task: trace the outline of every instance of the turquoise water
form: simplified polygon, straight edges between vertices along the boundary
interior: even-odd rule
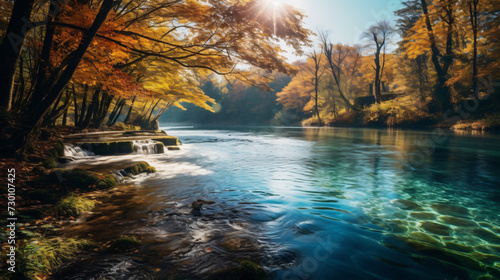
[[[91,276],[97,279],[104,276],[125,279],[131,275],[145,275],[152,279],[224,279],[220,271],[243,260],[252,260],[266,269],[270,279],[478,279],[500,279],[500,171],[500,138],[495,135],[460,136],[448,133],[437,144],[431,132],[338,128],[242,128],[220,129],[164,127],[168,134],[178,136],[183,143],[181,151],[170,151],[162,155],[148,155],[144,159],[158,168],[158,173],[133,185],[135,196],[127,197],[121,206],[124,210],[110,219],[88,224],[77,229],[80,233],[92,232],[96,239],[123,234],[141,236],[143,246],[133,256],[111,255],[94,257],[100,265],[91,262],[65,273],[66,279],[86,279]],[[191,214],[189,204],[197,199],[211,200],[214,204],[206,204],[199,215]]]

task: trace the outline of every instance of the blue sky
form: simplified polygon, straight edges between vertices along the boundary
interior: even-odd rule
[[[362,32],[377,21],[385,19],[394,22],[395,18],[394,11],[402,7],[401,0],[276,0],[291,4],[304,11],[307,16],[305,20],[306,27],[316,32],[320,30],[329,32],[329,37],[332,42],[340,42],[350,44],[359,43],[363,42],[360,37]]]

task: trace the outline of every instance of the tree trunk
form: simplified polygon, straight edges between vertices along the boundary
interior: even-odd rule
[[[478,76],[477,61],[477,40],[478,26],[477,7],[479,0],[473,0],[469,1],[469,9],[471,25],[473,33],[473,66],[472,85],[473,93],[475,100],[479,100],[478,79],[477,74]]]
[[[33,6],[34,0],[15,0],[14,5],[9,23],[7,27],[6,32],[0,47],[0,110],[11,111],[13,87],[17,63],[28,31],[32,27],[32,23],[29,21]]]
[[[133,107],[136,97],[134,95],[134,99],[133,97],[132,102],[129,108],[129,110],[126,117],[124,121],[124,124],[127,124],[130,120]]]
[[[374,87],[375,91],[374,95],[376,104],[380,104],[381,102],[381,80],[380,73],[381,69],[380,62],[380,48],[378,45],[375,54],[375,60],[374,58],[375,66],[375,76]],[[377,38],[374,34],[375,42],[377,42]]]
[[[433,63],[437,76],[437,81],[435,89],[435,97],[439,108],[443,113],[450,104],[450,92],[448,86],[446,85],[447,77],[447,67],[443,68],[440,63],[439,58],[441,55],[439,50],[437,46],[433,30],[427,8],[426,0],[421,0],[422,9],[425,19],[426,26],[431,46],[431,60]],[[448,44],[452,44],[447,39],[447,46],[446,49],[451,51],[451,48],[449,48]]]

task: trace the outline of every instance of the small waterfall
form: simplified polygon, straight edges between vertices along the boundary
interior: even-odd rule
[[[118,183],[122,183],[124,181],[128,178],[130,178],[130,174],[128,174],[122,169],[120,170],[110,171],[110,172],[115,178]]]
[[[66,158],[67,157],[71,157],[76,158],[92,156],[96,155],[94,153],[83,149],[77,145],[69,144],[65,144],[64,149]]]
[[[159,151],[159,149],[156,144],[161,143],[153,140],[152,140],[137,140],[133,141],[134,151],[138,154],[153,154],[160,153],[163,151]]]

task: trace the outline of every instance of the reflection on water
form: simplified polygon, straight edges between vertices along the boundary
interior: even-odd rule
[[[68,233],[100,240],[107,240],[124,234],[137,236],[142,239],[142,247],[136,252],[124,255],[110,254],[83,257],[83,262],[62,269],[59,275],[67,279],[127,279],[139,275],[149,279],[224,279],[225,268],[238,266],[238,261],[251,260],[260,264],[269,272],[269,279],[475,279],[480,276],[500,278],[500,191],[499,187],[500,145],[497,136],[473,136],[447,135],[444,143],[432,142],[432,132],[363,129],[303,128],[281,128],[271,129],[262,127],[225,130],[186,128],[166,131],[179,137],[184,144],[181,151],[172,151],[159,155],[135,155],[127,160],[145,160],[158,169],[158,173],[120,187],[88,216],[85,223],[78,223],[66,229]],[[193,215],[190,204],[197,199],[210,200],[216,203],[204,205],[200,215]],[[122,159],[116,157],[97,157],[92,163],[106,162],[107,166]]]

